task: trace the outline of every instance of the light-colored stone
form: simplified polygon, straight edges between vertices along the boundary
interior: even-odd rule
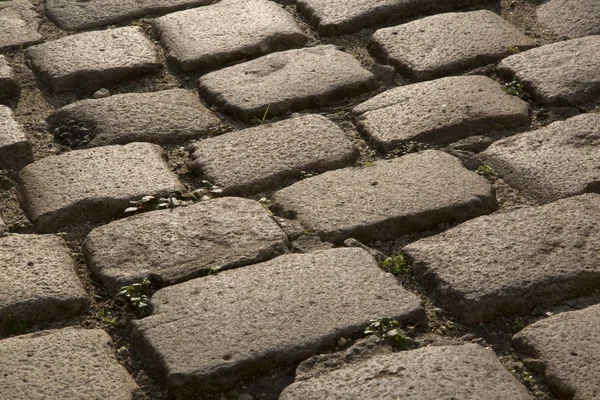
[[[150,373],[176,396],[193,398],[197,390],[230,388],[233,383],[248,374],[269,369],[279,365],[291,365],[317,352],[334,349],[340,337],[354,338],[360,335],[370,319],[385,316],[395,317],[403,324],[423,321],[424,313],[419,298],[402,288],[392,275],[384,273],[368,253],[360,249],[334,249],[314,253],[285,255],[270,261],[197,279],[157,291],[151,300],[152,316],[134,322],[132,345]]]
[[[390,151],[403,141],[413,141],[431,143],[449,143],[470,136],[502,130],[521,128],[529,125],[529,105],[517,97],[508,95],[498,83],[484,76],[463,76],[442,78],[437,80],[398,87],[387,91],[357,106],[352,111],[359,130],[365,133],[377,147],[384,151]]]
[[[145,74],[160,72],[162,68],[157,56],[157,51],[152,42],[146,38],[141,27],[125,27],[107,30],[87,32],[69,36],[53,41],[34,46],[26,50],[26,55],[43,79],[48,82],[52,90],[56,92],[61,92],[73,90],[98,90],[104,86],[135,78]]]
[[[537,20],[541,24],[552,30],[555,34],[568,38],[575,38],[590,35],[600,35],[600,3],[596,0],[580,0],[576,1],[562,0],[550,0],[539,6],[537,10]]]
[[[346,96],[358,95],[375,88],[377,84],[375,76],[363,68],[357,59],[331,45],[327,45],[295,50],[290,50],[267,55],[255,60],[233,66],[205,75],[199,79],[199,89],[201,97],[242,119],[261,118],[268,109],[268,117],[306,108],[323,106],[339,100]]]
[[[12,110],[6,106],[0,105],[0,169],[11,169],[18,171],[25,166],[34,160],[30,144],[22,127],[15,119]]]
[[[20,86],[14,75],[13,71],[8,62],[4,56],[0,55],[0,102],[16,97],[20,94]]]
[[[70,104],[52,113],[47,119],[50,129],[54,131],[58,129],[59,134],[71,135],[74,127],[75,131],[85,126],[90,141],[82,143],[87,147],[91,147],[142,141],[161,143],[183,142],[207,134],[220,124],[220,120],[202,104],[196,93],[183,89],[174,89],[157,92],[119,94],[103,99],[89,99]]]
[[[11,1],[4,1],[0,2],[0,51],[13,49],[28,46],[42,42],[43,38],[38,32],[39,22],[39,18],[30,2],[26,0],[13,0]]]
[[[0,216],[0,234],[2,234],[8,231],[8,229],[1,215]]]
[[[509,185],[517,189],[528,198],[539,203],[546,203],[562,198],[588,192],[600,192],[600,113],[584,114],[563,121],[555,122],[542,129],[524,133],[496,142],[480,155]]]
[[[290,180],[300,178],[302,171],[315,171],[320,173],[345,166],[356,159],[358,152],[346,137],[342,129],[326,118],[318,115],[307,115],[240,131],[227,133],[220,136],[200,141],[195,145],[192,157],[192,167],[195,172],[223,189],[227,194],[251,194],[279,186]]]
[[[469,221],[439,235],[419,240],[401,249],[413,260],[412,268],[416,278],[420,283],[431,289],[432,298],[447,310],[458,316],[462,322],[471,323],[490,320],[502,315],[529,313],[534,308],[554,305],[565,299],[584,295],[597,289],[600,281],[600,194],[586,194],[542,206],[522,208],[485,216]]]
[[[497,206],[494,193],[489,183],[483,178],[465,168],[458,159],[440,151],[429,150],[424,152],[409,154],[395,159],[377,162],[371,166],[359,168],[350,168],[329,172],[299,182],[274,194],[274,209],[285,216],[295,217],[308,229],[315,232],[324,240],[338,244],[351,237],[364,243],[395,238],[402,235],[426,230],[445,222],[462,221],[493,212]]]
[[[88,330],[79,328],[68,328],[59,330],[49,330],[7,339],[0,341],[0,357],[3,374],[0,380],[0,392],[4,398],[14,400],[42,400],[56,398],[67,400],[87,399],[92,400],[133,400],[139,389],[135,382],[124,367],[119,364],[114,355],[112,340],[107,333],[99,329]]]
[[[108,146],[85,150],[78,150],[55,156],[48,157],[27,166],[20,173],[20,198],[22,207],[39,232],[51,231],[70,224],[88,221],[102,221],[116,216],[128,206],[130,201],[139,199],[146,195],[165,196],[172,192],[183,191],[184,187],[166,163],[164,151],[157,145],[146,143],[133,143],[123,146]]]
[[[176,62],[183,71],[212,68],[236,61],[254,57],[275,51],[279,51],[303,45],[307,39],[294,20],[293,16],[276,3],[268,0],[223,0],[213,5],[174,13],[157,19],[155,23],[167,50],[169,58]]]
[[[537,100],[545,104],[571,106],[581,103],[592,102],[600,98],[600,45],[600,35],[595,35],[549,44],[508,57],[498,64],[498,72],[508,79],[516,79],[530,91]]]

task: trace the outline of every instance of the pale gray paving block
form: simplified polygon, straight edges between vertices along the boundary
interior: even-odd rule
[[[562,313],[540,321],[528,326],[512,338],[513,346],[519,351],[538,360],[544,368],[544,375],[549,385],[558,397],[579,400],[600,399],[600,333],[600,305],[595,305],[581,310]]]
[[[375,260],[362,249],[339,248],[306,254],[288,254],[270,261],[193,280],[157,291],[151,300],[152,316],[134,322],[132,345],[147,370],[176,396],[194,398],[194,391],[201,389],[216,389],[228,387],[243,376],[281,365],[291,365],[315,353],[334,349],[340,337],[354,338],[360,335],[370,319],[386,316],[396,317],[402,325],[424,320],[424,312],[418,297],[405,290],[392,276],[379,269]]]
[[[373,35],[371,41],[371,50],[374,55],[392,65],[402,74],[416,80],[427,80],[462,71],[499,60],[511,54],[509,46],[517,47],[522,50],[534,47],[537,43],[523,34],[503,18],[488,10],[440,14],[393,27],[379,29]]]
[[[176,62],[183,71],[212,68],[247,58],[252,58],[263,54],[301,46],[306,42],[307,38],[294,20],[293,16],[276,3],[268,0],[223,0],[213,5],[174,13],[157,19],[155,23],[168,53],[168,57]]]
[[[280,400],[360,399],[387,399],[398,398],[420,400],[456,399],[517,400],[534,400],[528,390],[507,371],[491,349],[486,349],[476,344],[467,344],[452,346],[431,346],[419,349],[375,356],[362,362],[350,364],[323,374],[312,377],[302,377],[286,388],[280,396]]]
[[[287,251],[288,240],[285,234],[261,204],[252,200],[232,197],[228,197],[199,203],[185,207],[151,212],[116,221],[95,229],[86,238],[83,245],[83,252],[90,270],[113,295],[122,286],[142,281],[146,276],[161,287],[182,282],[210,272],[210,268],[217,267],[223,270],[247,265],[267,260]]]
[[[354,238],[364,243],[369,243],[376,240],[388,240],[406,234],[427,230],[442,223],[462,221],[493,212],[496,208],[495,195],[488,181],[475,173],[467,170],[458,159],[444,152],[429,150],[424,152],[409,154],[395,159],[376,162],[372,166],[331,171],[302,181],[276,192],[273,198],[273,209],[282,215],[297,218],[304,227],[316,233],[325,241],[340,243],[349,238]]]
[[[537,100],[545,104],[572,106],[576,104],[596,101],[600,96],[600,41],[600,35],[595,35],[553,43],[510,56],[500,62],[497,68],[499,73],[509,79],[514,79],[525,85],[525,88],[531,92]]]
[[[493,167],[494,171],[511,186],[517,189],[526,197],[539,203],[546,203],[562,198],[588,192],[600,192],[600,113],[590,113],[576,116],[564,121],[558,121],[538,130],[519,134],[496,142],[479,156]]]
[[[565,299],[584,295],[600,287],[600,194],[586,194],[545,205],[511,210],[471,220],[441,234],[412,243],[401,250],[412,259],[412,266],[416,279],[432,291],[432,298],[444,308],[458,316],[462,322],[471,323],[490,320],[502,315],[509,315],[529,312],[536,307],[556,305]]]
[[[276,187],[292,179],[298,179],[302,171],[315,171],[320,173],[345,166],[357,158],[358,152],[340,127],[325,117],[318,115],[307,115],[240,131],[227,133],[220,136],[200,141],[195,145],[192,155],[192,169],[210,182],[219,186],[228,194],[249,194]]]
[[[90,304],[90,300],[76,272],[77,265],[63,239],[54,235],[16,235],[0,237],[0,334],[6,328],[1,322],[9,320],[19,324],[25,324],[31,327],[41,322],[69,319],[87,310]]]
[[[600,3],[596,0],[580,0],[576,1],[562,0],[549,0],[537,8],[537,21],[562,37],[571,38],[575,38],[590,35],[596,35],[600,34]]]
[[[319,46],[275,53],[250,61],[207,74],[199,79],[199,89],[201,97],[242,119],[248,120],[254,117],[262,117],[268,108],[268,116],[283,114],[290,111],[323,106],[347,96],[358,95],[375,88],[377,84],[375,76],[361,66],[359,61],[351,55],[341,51],[332,45]]]
[[[167,164],[164,151],[157,145],[146,143],[132,143],[124,146],[119,145],[72,151],[61,155],[47,157],[25,167],[19,174],[20,185],[19,189],[21,205],[39,232],[51,231],[70,224],[88,221],[94,222],[109,219],[119,214],[129,205],[129,201],[138,200],[146,195],[165,196],[172,192],[183,192],[184,188]]]
[[[4,56],[0,55],[0,103],[4,100],[10,99],[16,97],[20,94],[20,86],[15,76],[13,71],[8,62]]]
[[[60,132],[68,132],[73,129],[77,132],[82,127],[86,128],[86,134],[92,139],[84,146],[89,147],[144,141],[159,143],[170,143],[187,141],[209,133],[211,129],[215,128],[222,122],[202,104],[197,93],[183,89],[173,89],[158,92],[117,94],[103,99],[87,99],[70,104],[57,110],[46,119],[51,130],[59,129]]]
[[[0,50],[5,50],[28,46],[42,42],[43,38],[38,32],[40,20],[31,3],[26,0],[14,0],[10,1],[4,1],[0,2]]]
[[[529,104],[517,97],[508,95],[498,83],[485,76],[462,76],[442,78],[432,81],[397,87],[372,98],[354,108],[352,113],[360,131],[366,134],[377,147],[384,151],[390,151],[403,141],[414,141],[430,143],[448,143],[470,136],[489,133],[494,131],[515,129],[529,125]]]
[[[77,30],[114,24],[125,20],[139,18],[149,14],[160,14],[213,3],[216,0],[146,0],[142,1],[136,0],[46,0],[46,15],[62,28],[68,30]]]
[[[33,162],[34,159],[30,144],[23,129],[19,123],[15,120],[13,111],[6,106],[0,105],[0,169],[12,169],[18,171],[28,164]]]
[[[88,399],[93,400],[133,400],[139,392],[139,388],[127,371],[117,360],[114,354],[112,339],[107,333],[99,329],[66,328],[58,330],[48,330],[6,339],[0,341],[0,364],[3,375],[0,381],[0,392],[4,398],[14,400],[45,400],[55,398],[70,400]]]
[[[159,62],[155,46],[144,34],[140,27],[123,27],[108,30],[87,32],[64,37],[57,40],[37,45],[27,49],[25,54],[31,62],[35,70],[39,72],[42,78],[48,82],[53,91],[60,92],[75,90],[96,90],[104,86],[135,78],[147,74],[159,72],[163,65]]]

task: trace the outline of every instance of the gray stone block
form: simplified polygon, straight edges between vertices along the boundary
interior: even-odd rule
[[[550,0],[539,6],[537,10],[537,21],[544,26],[548,28],[561,37],[572,38],[576,38],[591,35],[600,35],[600,3],[596,0],[580,0],[576,1],[562,0]]]
[[[25,0],[0,1],[0,51],[16,49],[43,42],[43,38],[38,32],[40,20],[31,3]]]
[[[18,171],[28,164],[32,163],[34,159],[30,144],[22,127],[14,118],[14,114],[10,108],[0,105],[0,169],[11,169]]]
[[[8,62],[4,56],[0,55],[0,102],[16,97],[20,94],[20,86],[14,75],[13,71]]]
[[[192,167],[195,172],[211,182],[221,187],[228,194],[250,194],[277,187],[292,179],[299,179],[302,171],[323,172],[345,166],[356,159],[358,152],[340,127],[326,118],[318,115],[307,115],[240,131],[227,133],[220,136],[200,141],[195,145],[192,157]]]
[[[2,216],[0,216],[0,234],[2,234],[8,231],[8,229],[3,219],[2,220]]]

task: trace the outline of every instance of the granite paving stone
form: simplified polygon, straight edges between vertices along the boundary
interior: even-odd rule
[[[6,224],[2,218],[1,214],[0,217],[0,234],[2,234],[8,231]]]
[[[488,10],[440,14],[393,27],[379,29],[373,34],[371,42],[371,52],[377,57],[396,67],[399,72],[416,80],[427,80],[462,71],[497,61],[511,54],[509,47],[518,47],[521,51],[535,46],[536,42],[523,34],[503,18]]]
[[[159,18],[155,22],[170,59],[176,62],[183,71],[212,68],[247,58],[251,58],[268,53],[301,46],[306,42],[307,38],[294,20],[293,16],[276,3],[268,0],[248,0],[241,2],[237,0],[223,0],[213,5],[179,12]]]
[[[529,104],[517,97],[508,95],[498,83],[484,76],[462,76],[442,78],[432,81],[398,87],[387,91],[355,107],[352,112],[358,128],[368,137],[375,146],[384,151],[393,150],[398,144],[408,141],[431,143],[448,143],[470,136],[489,133],[495,131],[516,129],[529,126]]]
[[[40,20],[31,3],[26,0],[13,0],[0,2],[0,51],[20,48],[43,42],[43,38],[38,31]]]
[[[222,188],[226,194],[251,194],[279,186],[288,180],[300,178],[302,171],[323,173],[328,170],[344,167],[357,158],[358,152],[340,127],[325,117],[318,115],[307,115],[240,131],[227,133],[220,136],[200,141],[194,146],[192,156],[192,169],[205,179]]]
[[[500,62],[497,69],[500,74],[508,79],[515,79],[525,86],[525,88],[533,94],[536,100],[548,105],[562,105],[569,106],[596,101],[600,96],[600,70],[598,66],[600,62],[600,35],[594,35],[570,40],[549,44],[508,57]]]
[[[47,0],[46,5],[46,15],[64,30],[78,30],[109,25],[125,20],[139,18],[149,14],[160,14],[213,3],[215,0],[146,0],[142,1],[134,0]]]
[[[361,94],[375,88],[377,84],[375,76],[361,66],[359,61],[351,55],[339,50],[333,45],[319,46],[275,53],[244,63],[236,65],[202,76],[199,80],[199,89],[201,97],[241,119],[249,120],[255,117],[262,117],[268,109],[268,117],[306,108],[327,105],[344,97]]]
[[[223,270],[264,261],[286,252],[288,244],[287,237],[263,206],[253,200],[231,197],[227,197],[194,204],[186,207],[151,212],[116,221],[93,230],[84,241],[83,250],[89,270],[100,280],[110,293],[114,294],[122,286],[142,281],[146,276],[160,286],[177,283],[209,273],[211,268],[216,267]]]
[[[596,0],[581,0],[577,1],[559,0],[550,0],[538,6],[537,13],[537,21],[554,32],[562,37],[571,38],[576,38],[591,35],[600,35],[600,3]]]
[[[138,200],[147,195],[166,196],[172,192],[184,192],[184,187],[167,165],[164,152],[158,145],[146,143],[133,143],[123,146],[119,145],[72,151],[61,155],[47,157],[25,167],[19,174],[21,204],[30,220],[35,224],[38,232],[52,231],[70,224],[89,221],[94,222],[113,218],[129,206],[129,201]]]
[[[600,194],[585,194],[545,205],[511,210],[477,218],[436,236],[422,239],[407,246],[401,250],[413,260],[412,268],[418,282],[431,289],[431,294],[435,301],[467,324],[490,320],[498,316],[532,312],[534,308],[554,305],[566,299],[580,296],[595,291],[600,284]]]
[[[98,90],[104,86],[131,79],[147,74],[160,72],[163,65],[159,62],[155,46],[144,34],[142,28],[135,26],[80,33],[34,46],[26,50],[26,55],[31,62],[33,67],[50,86],[53,91],[60,92],[75,90]]]
[[[382,271],[372,257],[362,249],[339,248],[306,254],[288,254],[270,261],[193,280],[163,289],[155,293],[151,301],[152,316],[134,322],[132,346],[150,373],[176,396],[193,398],[197,390],[209,390],[228,387],[247,374],[283,365],[291,365],[315,353],[334,349],[340,337],[353,338],[360,336],[370,319],[388,315],[397,318],[401,324],[423,321],[424,313],[419,298],[399,285],[393,276]]]
[[[114,354],[111,337],[103,330],[97,329],[66,328],[58,330],[48,330],[6,339],[0,341],[0,354],[3,376],[0,380],[0,392],[6,399],[17,400],[40,400],[54,398],[69,400],[87,399],[94,400],[112,399],[117,400],[133,400],[139,391],[139,387],[124,367],[119,364]]]
[[[513,337],[513,346],[519,351],[538,360],[543,366],[545,377],[550,387],[559,398],[567,398],[575,400],[595,399],[600,397],[600,382],[598,378],[600,374],[600,305],[595,305],[578,311],[566,312],[545,319],[528,326]]]
[[[517,189],[526,197],[539,203],[546,203],[562,198],[588,192],[600,192],[600,113],[590,113],[576,116],[564,121],[558,121],[538,130],[524,133],[496,142],[481,154],[481,158],[491,165],[496,173],[511,186]]]
[[[432,346],[419,349],[375,356],[359,363],[346,365],[327,373],[312,377],[296,378],[296,382],[286,388],[279,398],[281,400],[357,399],[386,399],[399,398],[419,400],[455,399],[518,400],[534,400],[529,391],[509,373],[491,349],[486,349],[476,344],[466,344],[455,346]]]
[[[402,235],[427,230],[442,223],[462,221],[493,212],[496,207],[496,200],[489,182],[475,173],[467,170],[458,159],[446,153],[434,150],[410,154],[395,159],[376,162],[370,166],[332,171],[302,181],[276,192],[273,198],[273,209],[281,215],[297,218],[306,228],[319,235],[324,240],[339,244],[349,237],[367,243],[377,240],[390,240]]]
[[[182,142],[205,135],[220,125],[221,121],[201,103],[197,93],[183,89],[173,89],[158,92],[117,94],[103,99],[87,99],[70,104],[53,112],[46,120],[51,130],[58,134],[58,140],[64,139],[89,147],[136,142],[171,143]]]
[[[63,239],[54,235],[21,235],[0,237],[0,307],[0,334],[10,334],[11,324],[20,325],[25,324],[30,327],[41,322],[69,319],[87,310],[90,304],[90,300],[76,272],[76,264]]]
[[[14,73],[7,60],[4,56],[0,55],[0,102],[16,97],[20,94],[20,86],[14,74]]]
[[[15,120],[13,111],[6,106],[0,105],[0,169],[11,169],[18,171],[25,166],[34,160],[30,144],[23,129],[19,123]]]

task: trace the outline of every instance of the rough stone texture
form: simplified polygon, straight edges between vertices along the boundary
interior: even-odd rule
[[[0,55],[0,102],[10,99],[19,95],[20,93],[20,86],[14,75],[13,71],[8,62],[4,56]]]
[[[596,0],[580,0],[576,1],[562,0],[550,0],[537,8],[537,19],[539,23],[547,27],[562,37],[571,38],[575,38],[590,35],[596,35],[600,34],[600,3]]]
[[[241,119],[249,119],[263,116],[269,106],[268,116],[283,114],[290,111],[311,107],[323,106],[346,96],[357,95],[375,88],[377,84],[375,76],[361,66],[358,60],[351,55],[341,51],[332,45],[326,45],[276,53],[207,74],[199,79],[199,89],[201,96]]]
[[[222,270],[246,265],[266,260],[286,252],[288,243],[286,235],[271,218],[263,206],[252,200],[237,198],[222,198],[175,209],[151,212],[113,222],[93,230],[84,241],[83,250],[89,270],[100,280],[110,293],[116,293],[121,286],[142,281],[145,276],[162,286],[181,282],[209,272],[211,267],[218,267]]]
[[[138,18],[150,14],[165,13],[182,9],[210,4],[215,0],[146,0],[142,1],[136,0],[88,0],[83,2],[79,0],[46,0],[46,14],[62,28],[68,30],[77,30],[109,25],[125,20]]]
[[[542,129],[524,133],[496,142],[480,155],[509,185],[517,189],[525,196],[539,203],[546,203],[562,198],[588,192],[600,192],[600,114],[583,114],[564,121],[555,122]]]
[[[445,222],[462,221],[492,212],[496,207],[496,200],[490,184],[483,178],[465,168],[458,159],[443,152],[431,150],[407,155],[392,160],[375,162],[372,166],[331,171],[315,177],[301,181],[274,194],[274,209],[283,214],[296,217],[306,228],[315,232],[324,240],[338,244],[351,237],[365,243],[380,240],[392,239],[401,235],[426,230]]]
[[[390,151],[403,141],[414,141],[430,143],[449,143],[470,136],[508,129],[513,129],[529,125],[529,104],[517,97],[508,95],[498,83],[484,76],[464,76],[443,78],[437,80],[394,88],[379,95],[354,108],[353,113],[359,130],[366,134],[377,147],[384,151]]]
[[[333,398],[344,399],[388,399],[397,398],[425,400],[453,399],[526,400],[534,400],[529,391],[508,372],[491,349],[485,349],[475,343],[456,346],[432,346],[414,350],[376,356],[361,363],[352,364],[306,380],[297,381],[286,388],[279,398],[281,400],[316,400]]]
[[[412,267],[417,280],[432,290],[432,297],[445,308],[458,316],[462,322],[471,323],[490,320],[498,316],[530,312],[533,308],[554,305],[565,299],[584,295],[597,289],[600,283],[600,195],[586,194],[580,196],[562,200],[543,206],[523,208],[482,217],[472,220],[439,235],[423,239],[404,247],[402,251],[413,259]]]
[[[582,310],[562,313],[537,322],[527,327],[513,337],[513,345],[519,350],[538,359],[543,365],[546,379],[551,388],[559,398],[566,398],[576,400],[595,399],[600,398],[600,382],[598,378],[600,374],[600,305],[595,305]]]
[[[111,218],[124,210],[131,200],[137,200],[146,195],[165,196],[172,192],[185,190],[176,175],[168,168],[163,150],[157,145],[146,143],[132,143],[124,146],[108,146],[85,150],[78,150],[56,156],[47,157],[24,168],[20,173],[20,199],[23,208],[39,232],[51,231],[72,223],[80,223],[84,221],[99,221]]]
[[[87,99],[66,106],[52,113],[47,119],[51,130],[68,131],[71,124],[87,127],[86,133],[92,139],[85,146],[90,147],[144,141],[158,143],[169,143],[186,141],[206,134],[220,124],[220,120],[202,104],[196,93],[183,89],[173,89],[158,92],[118,94],[104,99]]]
[[[0,216],[0,234],[2,234],[8,231],[7,227],[4,221],[3,220],[1,214]]]
[[[499,73],[510,79],[515,79],[524,84],[527,90],[531,91],[535,98],[544,104],[572,106],[579,103],[593,102],[600,97],[600,43],[600,35],[596,35],[554,43],[507,57],[498,66]]]
[[[424,313],[418,297],[403,289],[392,276],[380,270],[372,257],[362,249],[334,249],[315,253],[285,255],[270,261],[190,281],[155,292],[151,302],[152,316],[134,322],[132,345],[149,372],[177,396],[194,398],[194,390],[228,387],[245,375],[282,365],[291,365],[317,352],[334,349],[340,337],[357,338],[371,319],[389,315],[398,318],[402,324],[424,320]]]
[[[0,341],[0,354],[3,376],[0,380],[0,392],[6,399],[17,400],[38,400],[56,398],[67,400],[89,399],[94,400],[112,399],[117,400],[132,400],[139,389],[135,382],[124,367],[117,362],[112,345],[112,340],[107,333],[99,329],[88,330],[77,328],[68,328],[59,330],[49,330],[7,339]]]
[[[184,71],[212,68],[235,61],[258,56],[266,53],[283,50],[303,45],[307,39],[290,14],[279,5],[269,0],[223,0],[213,5],[171,14],[157,19],[156,25],[170,57]]]
[[[0,169],[12,169],[18,171],[26,165],[30,163],[34,160],[30,144],[23,129],[20,125],[14,118],[14,114],[10,108],[0,105]]]
[[[43,37],[38,33],[39,19],[31,3],[25,0],[0,1],[0,51],[33,45],[43,41]]]
[[[26,50],[26,55],[31,61],[34,67],[49,84],[53,91],[58,92],[73,90],[97,90],[104,86],[135,78],[141,75],[159,72],[162,67],[158,59],[156,50],[153,43],[143,35],[143,30],[139,27],[124,27],[108,30],[87,32],[69,36],[53,41],[34,46]]]
[[[358,152],[346,137],[342,129],[325,117],[317,115],[306,115],[241,131],[233,132],[198,142],[195,146],[192,156],[192,169],[209,181],[223,188],[226,194],[249,194],[276,187],[291,179],[298,179],[302,171],[312,171],[321,172],[345,166],[356,159]]]
[[[0,237],[0,307],[0,334],[9,329],[8,323],[26,324],[30,327],[38,323],[71,318],[88,309],[90,301],[76,272],[76,265],[63,239],[53,235],[16,235]]]
[[[395,66],[399,72],[417,80],[428,80],[496,61],[511,54],[507,46],[515,46],[522,50],[534,47],[536,43],[498,15],[486,10],[469,12],[440,14],[393,27],[380,29],[372,35],[372,51],[378,57]]]

